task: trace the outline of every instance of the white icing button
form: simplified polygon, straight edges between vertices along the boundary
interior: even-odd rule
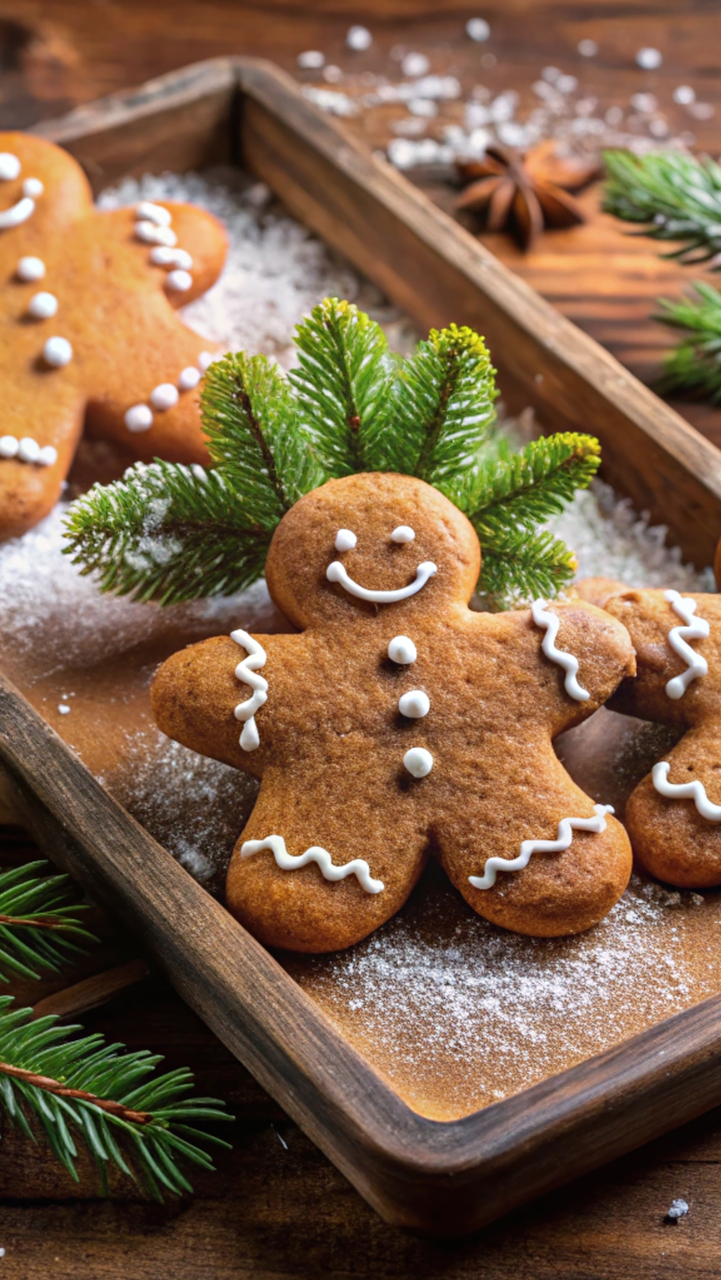
[[[197,363],[202,372],[206,372],[208,368],[215,360],[220,359],[220,356],[212,354],[208,352],[203,352],[199,355]]]
[[[17,277],[21,280],[27,282],[33,282],[43,278],[46,270],[44,262],[37,257],[31,256],[24,256],[19,261],[16,270]]]
[[[149,399],[152,407],[159,411],[168,410],[178,403],[179,395],[177,387],[169,383],[164,383],[157,386],[151,391]]]
[[[426,693],[420,690],[414,690],[408,692],[401,696],[398,705],[400,713],[405,716],[414,719],[423,717],[427,715],[430,709],[430,701]]]
[[[433,766],[433,758],[430,752],[423,748],[414,747],[408,750],[403,757],[403,763],[408,772],[414,777],[419,778],[423,778],[429,774]]]
[[[349,550],[355,547],[357,543],[357,536],[351,531],[346,529],[342,529],[338,531],[335,541],[335,549],[340,552]]]
[[[415,534],[414,530],[407,526],[402,525],[396,528],[391,534],[391,540],[396,543],[403,544],[412,542],[415,538]]]
[[[0,438],[0,457],[7,459],[13,458],[18,454],[19,442],[13,435],[5,435]]]
[[[164,245],[155,245],[150,252],[150,261],[155,265],[166,267],[175,267],[190,271],[193,264],[193,259],[187,251],[180,248],[174,249]]]
[[[32,297],[28,305],[28,314],[34,318],[41,319],[50,318],[56,314],[58,309],[58,303],[57,299],[52,293],[42,291]]]
[[[22,190],[25,197],[36,198],[43,194],[44,190],[43,183],[38,179],[34,177],[28,177],[23,183]]]
[[[43,356],[47,364],[53,367],[63,367],[71,361],[73,354],[73,350],[69,341],[63,337],[53,336],[48,339],[45,344],[43,350]]]
[[[138,239],[146,243],[164,245],[173,248],[177,243],[177,236],[170,226],[159,226],[148,220],[135,223],[135,233]]]
[[[57,461],[58,456],[57,449],[51,445],[46,445],[40,449],[37,460],[40,465],[49,466],[53,466]]]
[[[137,404],[128,409],[124,416],[124,420],[126,428],[133,433],[138,433],[146,431],[152,426],[153,420],[153,414],[150,408],[144,404]]]
[[[197,368],[190,366],[183,369],[180,374],[177,383],[179,390],[184,391],[195,388],[201,380],[201,374]]]
[[[193,281],[191,276],[186,270],[174,269],[167,275],[167,287],[176,292],[184,292],[189,290],[192,286]]]
[[[30,463],[34,463],[38,461],[40,453],[40,447],[37,441],[30,437],[25,437],[19,440],[18,452],[17,456],[23,461]]]
[[[387,652],[390,659],[395,662],[403,665],[407,665],[416,661],[417,657],[417,650],[412,640],[404,636],[396,636],[389,643]]]
[[[13,180],[19,176],[21,169],[21,163],[17,156],[11,153],[0,153],[0,180]]]
[[[172,215],[166,208],[149,201],[141,201],[135,207],[135,214],[140,219],[149,221],[154,224],[160,226],[169,226],[172,220]]]

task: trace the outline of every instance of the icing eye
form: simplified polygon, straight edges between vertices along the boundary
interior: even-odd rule
[[[0,180],[12,180],[19,176],[21,169],[21,164],[17,156],[3,151],[0,155]]]
[[[335,541],[335,549],[340,552],[349,550],[355,547],[357,543],[357,536],[351,531],[346,529],[342,529],[338,531]]]
[[[392,541],[399,544],[411,543],[415,538],[415,531],[408,526],[402,525],[396,528],[390,535]]]

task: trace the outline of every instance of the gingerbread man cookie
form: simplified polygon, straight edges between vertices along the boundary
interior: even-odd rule
[[[208,461],[195,389],[216,348],[183,325],[174,310],[205,292],[219,275],[225,256],[226,236],[214,217],[190,205],[141,202],[136,208],[102,212],[95,209],[88,181],[74,158],[46,140],[23,133],[0,133],[0,276],[5,300],[0,317],[0,377],[4,391],[0,437],[0,538],[20,534],[42,518],[57,500],[85,422],[89,432],[113,439],[140,461],[157,457],[189,463]]]
[[[721,595],[650,590],[622,590],[606,599],[604,607],[628,629],[637,654],[638,678],[623,683],[610,703],[611,709],[678,729],[680,740],[638,785],[627,802],[625,820],[635,855],[645,868],[660,879],[679,887],[697,888],[721,884],[721,622]],[[586,596],[594,590],[593,581],[580,587]]]
[[[442,494],[418,479],[392,474],[364,474],[331,481],[297,501],[274,533],[267,562],[267,583],[273,599],[299,633],[252,637],[242,630],[191,646],[162,664],[151,691],[156,722],[170,737],[263,780],[255,807],[233,855],[227,882],[227,906],[262,942],[304,952],[348,947],[387,920],[407,899],[432,849],[474,911],[512,930],[550,936],[582,931],[600,919],[622,894],[630,874],[631,854],[624,828],[573,783],[553,753],[554,736],[591,714],[635,666],[627,631],[604,612],[582,602],[536,603],[533,610],[494,614],[473,612],[468,606],[479,576],[480,548],[471,523]]]

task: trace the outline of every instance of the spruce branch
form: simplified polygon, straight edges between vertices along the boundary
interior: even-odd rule
[[[520,529],[514,532],[490,534],[482,545],[483,557],[479,590],[491,599],[495,608],[507,608],[518,602],[526,602],[538,597],[555,598],[573,577],[576,567],[574,555],[563,542],[546,530],[534,531]]]
[[[661,310],[654,318],[684,335],[683,340],[665,356],[665,375],[660,380],[657,388],[661,394],[683,393],[698,396],[712,403],[721,402],[721,292],[705,282],[697,282],[692,286],[698,298],[683,298],[675,302],[659,299]]]
[[[706,261],[713,270],[721,267],[721,167],[709,157],[698,158],[678,152],[666,151],[638,156],[626,151],[609,150],[603,154],[608,174],[603,205],[604,210],[625,221],[644,224],[643,233],[659,240],[680,242],[680,247],[665,255],[690,265]]]
[[[389,352],[385,334],[379,325],[354,305],[336,298],[327,298],[315,307],[310,315],[297,326],[295,339],[298,350],[298,367],[289,373],[289,381],[295,393],[299,417],[314,442],[315,451],[328,477],[338,477],[358,472],[382,469],[377,464],[388,429],[396,362]]]
[[[159,1076],[153,1073],[161,1058],[146,1051],[124,1052],[122,1045],[106,1043],[100,1034],[78,1037],[81,1027],[60,1027],[53,1015],[33,1020],[31,1009],[12,1009],[12,997],[0,997],[0,1111],[31,1140],[37,1141],[34,1129],[40,1128],[57,1158],[76,1181],[77,1140],[84,1144],[93,1156],[106,1191],[108,1167],[114,1165],[137,1182],[141,1177],[154,1199],[162,1200],[164,1191],[177,1195],[193,1189],[181,1167],[183,1161],[211,1170],[213,1166],[204,1144],[229,1145],[204,1129],[206,1123],[231,1119],[222,1104],[213,1099],[188,1097],[194,1084],[192,1074],[184,1067]]]
[[[87,951],[89,945],[99,940],[82,925],[82,915],[89,907],[80,900],[72,882],[67,875],[50,873],[49,865],[41,860],[0,872],[0,981],[8,982],[10,973],[27,978],[40,979],[39,969],[57,971],[63,964],[71,963]]]
[[[484,341],[470,329],[452,325],[440,331],[432,330],[427,341],[419,343],[416,353],[399,367],[393,419],[393,441],[388,451],[388,464],[382,467],[417,476],[438,488],[464,511],[471,509],[475,500],[479,468],[483,450],[489,443],[495,418],[495,373]]]
[[[221,468],[209,470],[158,461],[148,466],[138,462],[120,480],[104,487],[97,484],[71,506],[66,520],[67,544],[63,549],[86,574],[96,571],[100,588],[143,601],[157,600],[163,605],[241,591],[263,575],[267,551],[278,514],[264,511],[262,521],[247,516],[233,487],[235,476],[226,478]],[[268,491],[262,476],[255,501],[250,504],[257,516]]]

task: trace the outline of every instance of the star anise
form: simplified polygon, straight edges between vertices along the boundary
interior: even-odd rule
[[[544,227],[568,227],[586,221],[582,208],[569,192],[579,190],[600,172],[600,164],[592,158],[569,155],[560,155],[553,140],[546,140],[525,152],[508,149],[497,143],[489,146],[482,158],[458,162],[457,169],[462,182],[469,184],[459,197],[456,206],[457,210],[485,213],[485,229],[497,232],[511,226],[522,248],[528,249]]]

